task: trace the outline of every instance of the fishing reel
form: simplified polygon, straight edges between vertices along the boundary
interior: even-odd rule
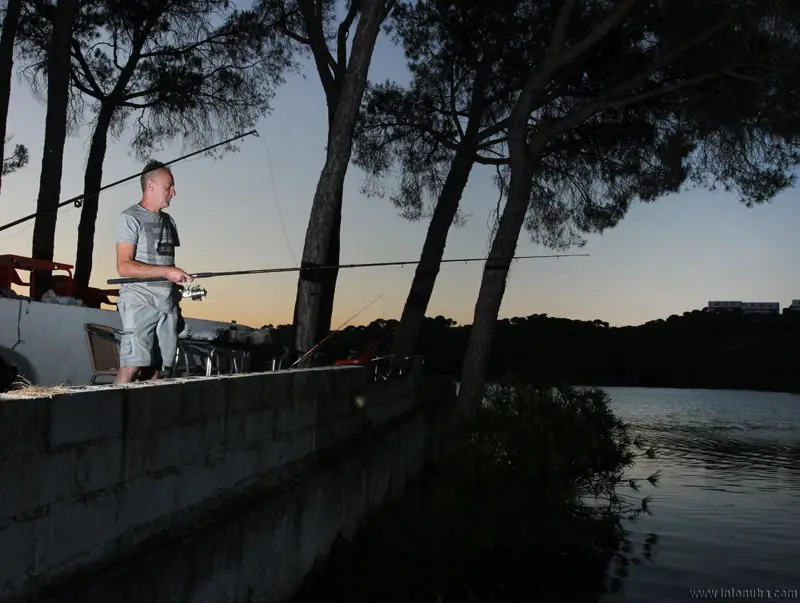
[[[204,301],[207,294],[207,290],[203,287],[199,285],[191,285],[187,287],[182,287],[181,296],[185,299],[189,299],[193,301]]]

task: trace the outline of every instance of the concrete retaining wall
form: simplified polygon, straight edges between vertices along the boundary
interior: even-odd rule
[[[179,601],[248,601],[254,588],[261,594],[255,601],[280,600],[291,593],[319,555],[326,555],[337,533],[349,533],[390,490],[404,488],[407,478],[417,473],[436,443],[438,430],[434,401],[447,401],[455,392],[450,383],[421,382],[418,376],[368,385],[364,370],[358,367],[284,372],[141,385],[124,388],[100,387],[50,398],[0,400],[0,601],[29,599],[47,587],[72,579],[77,583],[132,555],[140,560],[147,551],[168,548],[189,529],[213,531],[230,512],[240,522],[199,548],[207,553],[204,563],[223,563],[226,569],[210,583],[195,572]],[[193,562],[173,554],[170,563]],[[219,599],[201,588],[218,589]],[[145,595],[130,600],[159,600]]]

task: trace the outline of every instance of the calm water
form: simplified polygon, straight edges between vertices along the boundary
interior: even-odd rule
[[[641,495],[652,494],[651,511],[631,525],[634,545],[642,546],[650,533],[659,537],[650,561],[631,567],[620,595],[606,596],[606,603],[690,601],[690,589],[791,589],[793,597],[800,587],[800,395],[752,392],[623,388],[604,388],[613,399],[613,410],[656,450],[657,459],[642,459],[633,472],[639,478],[660,470],[662,479],[656,488],[644,483]],[[727,598],[748,593],[726,592],[716,598]]]

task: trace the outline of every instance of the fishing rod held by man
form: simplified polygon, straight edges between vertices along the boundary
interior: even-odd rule
[[[342,264],[311,267],[288,267],[235,271],[194,273],[190,275],[193,279],[202,279],[226,276],[234,276],[277,273],[325,270],[374,267],[402,266],[419,264],[420,260],[413,261],[378,262],[366,263]],[[548,255],[531,255],[493,258],[489,257],[473,258],[459,258],[443,259],[440,263],[463,263],[526,259],[543,259],[569,257],[590,257],[590,254],[552,254]],[[155,282],[163,282],[168,279],[162,277],[151,277],[147,278],[115,278],[107,280],[107,284],[112,285],[132,283]]]

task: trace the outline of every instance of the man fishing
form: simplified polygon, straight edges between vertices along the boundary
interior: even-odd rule
[[[151,379],[158,379],[160,372],[170,371],[175,359],[180,318],[179,303],[181,296],[177,286],[193,281],[192,276],[175,266],[175,248],[180,244],[176,225],[172,217],[163,211],[170,206],[171,199],[175,196],[174,180],[171,170],[163,163],[152,161],[145,166],[140,177],[142,196],[141,201],[125,209],[116,220],[117,271],[121,277],[138,278],[164,278],[159,282],[135,282],[122,284],[117,304],[122,324],[122,335],[120,345],[120,366],[114,384],[128,383],[134,380],[142,369],[152,369]]]

